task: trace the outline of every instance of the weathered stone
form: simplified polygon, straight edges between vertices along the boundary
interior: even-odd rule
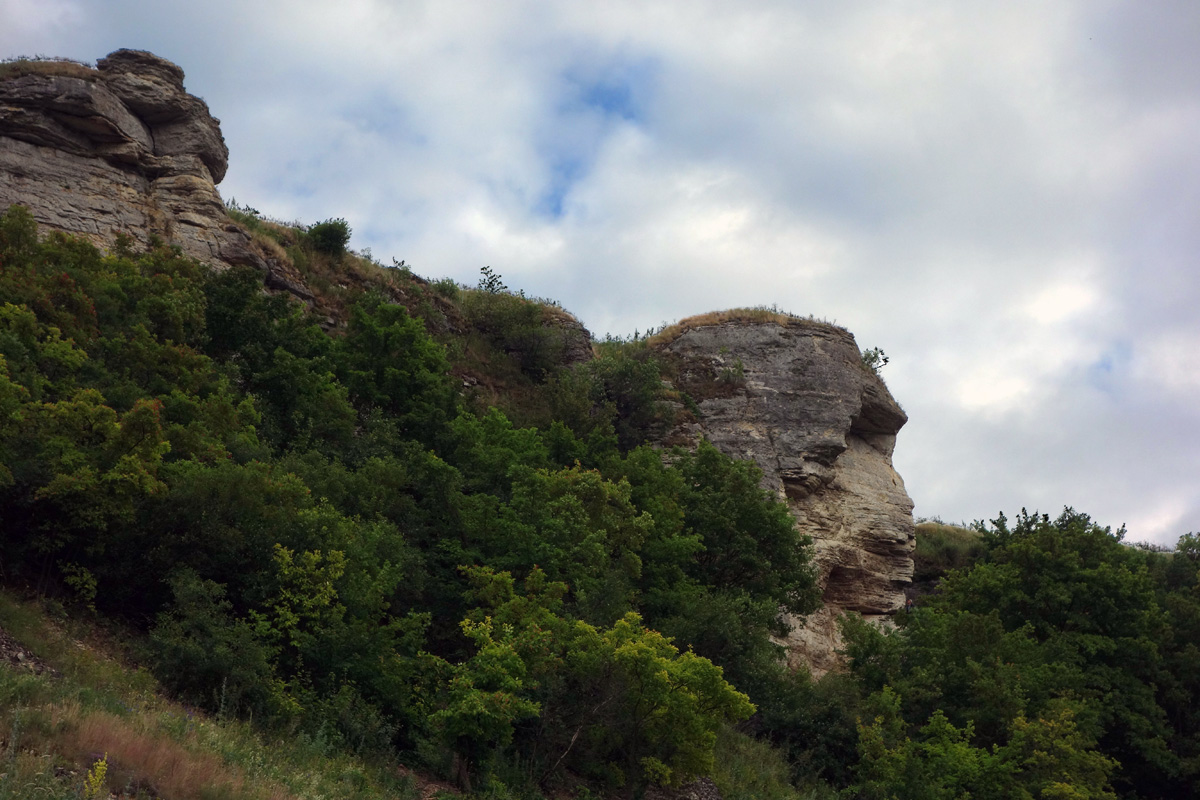
[[[60,125],[80,134],[73,140],[89,148],[92,143],[131,142],[148,153],[154,148],[149,128],[140,120],[110,91],[101,83],[73,77],[50,75],[27,75],[0,83],[0,103],[10,106],[35,109],[50,117]]]
[[[117,235],[123,233],[146,245],[153,207],[148,201],[149,183],[143,176],[98,158],[83,159],[62,151],[0,136],[0,209],[16,202],[27,206],[42,227],[82,236],[102,247],[111,247]]]
[[[100,60],[96,71],[73,64],[69,75],[53,68],[21,73],[0,81],[0,210],[13,203],[28,206],[41,227],[83,236],[102,248],[111,248],[121,233],[145,247],[154,236],[181,248],[185,254],[220,268],[232,264],[252,265],[265,272],[269,286],[285,290],[305,300],[313,299],[302,280],[253,245],[250,235],[229,220],[216,187],[227,169],[228,153],[218,123],[204,102],[185,92],[181,68],[146,51],[119,50]]]
[[[115,75],[130,75],[138,80],[161,88],[149,94],[145,99],[145,103],[152,104],[162,102],[162,98],[169,96],[171,90],[179,92],[183,91],[184,70],[168,60],[147,51],[128,49],[120,49],[98,60],[97,68],[100,72]]]
[[[591,342],[592,338],[590,333],[582,323],[574,316],[560,309],[556,309],[543,324],[547,327],[556,328],[563,344],[563,351],[558,360],[560,366],[568,366],[589,361],[594,357]]]
[[[784,642],[792,665],[804,664],[819,676],[835,665],[840,642],[837,619],[847,611],[878,619],[900,609],[913,571],[914,530],[911,501],[890,461],[896,434],[907,419],[879,378],[863,365],[854,336],[839,327],[796,319],[788,324],[728,322],[689,329],[662,348],[679,362],[681,389],[699,394],[700,421],[686,424],[672,434],[671,440],[693,443],[703,436],[730,456],[754,461],[763,471],[763,485],[785,499],[801,531],[811,538],[825,607],[804,620],[791,619],[793,630]],[[723,391],[712,391],[714,376],[723,376]]]

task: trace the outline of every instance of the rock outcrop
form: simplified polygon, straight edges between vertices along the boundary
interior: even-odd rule
[[[265,271],[268,285],[310,298],[302,284],[256,247],[250,235],[230,220],[216,188],[227,172],[228,152],[217,120],[203,101],[184,90],[182,69],[168,61],[144,51],[119,50],[98,61],[95,69],[73,62],[39,61],[0,65],[0,210],[15,202],[28,207],[41,227],[83,236],[102,248],[111,248],[120,233],[145,247],[154,236],[211,265],[251,264]]]
[[[679,386],[699,402],[700,418],[673,432],[674,441],[691,443],[704,436],[729,456],[752,460],[762,469],[764,485],[786,500],[800,530],[812,539],[825,607],[803,620],[791,620],[793,631],[785,641],[790,663],[807,665],[818,676],[836,665],[840,641],[837,620],[846,611],[877,619],[899,610],[913,573],[914,528],[911,501],[891,462],[897,432],[908,419],[877,375],[862,364],[858,346],[850,333],[834,325],[790,318],[779,322],[728,322],[691,327],[661,347],[678,365]]]

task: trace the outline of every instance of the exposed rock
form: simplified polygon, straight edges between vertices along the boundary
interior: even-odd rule
[[[0,629],[0,663],[7,663],[10,667],[22,670],[26,670],[38,674],[47,673],[55,677],[59,676],[57,672],[2,629]]]
[[[555,329],[559,332],[563,346],[563,351],[559,360],[560,366],[568,366],[589,361],[594,357],[591,341],[591,334],[577,318],[565,311],[557,309],[548,309],[547,319],[542,323],[544,327]]]
[[[646,789],[645,794],[646,800],[723,800],[719,789],[711,778],[704,777],[692,781],[676,788],[657,786],[651,786]]]
[[[785,642],[790,663],[807,665],[818,676],[837,664],[838,616],[849,611],[876,619],[900,609],[913,573],[914,528],[911,501],[891,462],[896,434],[907,419],[880,379],[861,363],[859,348],[850,332],[827,324],[794,319],[786,324],[730,322],[691,328],[661,347],[679,361],[679,386],[699,402],[700,420],[686,424],[672,434],[672,440],[694,443],[703,436],[729,456],[753,460],[763,471],[763,485],[786,500],[800,530],[812,538],[825,607],[805,620],[792,619],[793,630]]]
[[[112,248],[119,233],[146,247],[154,236],[181,248],[187,255],[220,268],[234,264],[250,265],[264,271],[267,284],[307,300],[313,298],[298,276],[287,273],[281,263],[256,247],[250,234],[229,220],[215,185],[225,176],[229,155],[218,124],[203,100],[185,92],[183,71],[173,63],[145,51],[119,50],[100,60],[94,71],[75,63],[40,62],[0,80],[0,210],[14,203],[28,207],[42,228],[83,236],[102,248]]]

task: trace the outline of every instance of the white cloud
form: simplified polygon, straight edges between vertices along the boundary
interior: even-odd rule
[[[513,287],[559,299],[595,331],[627,332],[714,308],[762,303],[837,320],[892,357],[884,375],[911,417],[895,456],[920,513],[972,519],[1027,505],[1051,512],[1068,502],[1106,522],[1130,521],[1164,541],[1200,525],[1200,410],[1190,401],[1200,383],[1195,256],[1200,248],[1200,53],[1200,13],[1191,2],[1139,4],[1020,0],[1006,4],[818,2],[625,1],[586,5],[512,0],[444,3],[376,0],[181,4],[128,0],[75,4],[54,0],[0,0],[0,46],[94,59],[119,46],[145,47],[177,60],[222,121],[233,153],[223,192],[283,218],[347,217],[356,233],[352,245],[410,261],[420,273],[472,282],[488,263]]]
[[[0,18],[3,22],[3,31],[0,35],[0,44],[7,48],[18,48],[10,52],[4,53],[2,57],[43,55],[73,57],[80,60],[93,60],[83,55],[70,53],[49,52],[27,49],[28,45],[36,45],[30,38],[54,34],[81,22],[84,16],[80,3],[72,0],[0,0]],[[22,41],[28,43],[22,48]]]

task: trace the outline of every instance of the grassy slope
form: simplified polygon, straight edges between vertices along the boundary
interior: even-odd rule
[[[361,800],[386,797],[414,800],[422,794],[418,781],[398,763],[370,762],[335,751],[319,738],[301,736],[269,738],[242,721],[214,719],[166,698],[148,672],[129,665],[112,639],[101,627],[53,614],[37,604],[0,593],[0,628],[53,670],[39,673],[0,660],[0,800],[24,800],[86,797],[85,780],[98,774],[97,762],[104,760],[104,788],[91,797],[163,798],[167,800],[288,800],[292,798],[323,798],[327,800]]]
[[[426,280],[401,263],[389,268],[374,260],[369,251],[361,253],[349,251],[339,257],[317,252],[305,245],[305,226],[297,222],[290,223],[266,217],[231,200],[227,208],[228,217],[250,234],[258,254],[281,265],[283,273],[293,276],[313,294],[312,311],[315,319],[327,321],[335,331],[345,327],[351,305],[365,291],[378,291],[390,301],[404,306],[410,314],[423,320],[430,335],[447,348],[451,374],[464,383],[463,395],[470,408],[482,410],[495,405],[520,426],[544,422],[548,413],[540,381],[521,371],[518,356],[505,347],[497,331],[488,329],[489,320],[480,318],[482,292],[449,279]],[[520,306],[533,307],[546,326],[579,324],[571,314],[547,299],[505,294],[509,312]]]
[[[932,591],[947,571],[968,567],[984,556],[984,547],[980,532],[969,528],[932,521],[927,521],[916,525],[916,548],[914,554],[914,571],[913,586],[917,593],[924,594]]]

